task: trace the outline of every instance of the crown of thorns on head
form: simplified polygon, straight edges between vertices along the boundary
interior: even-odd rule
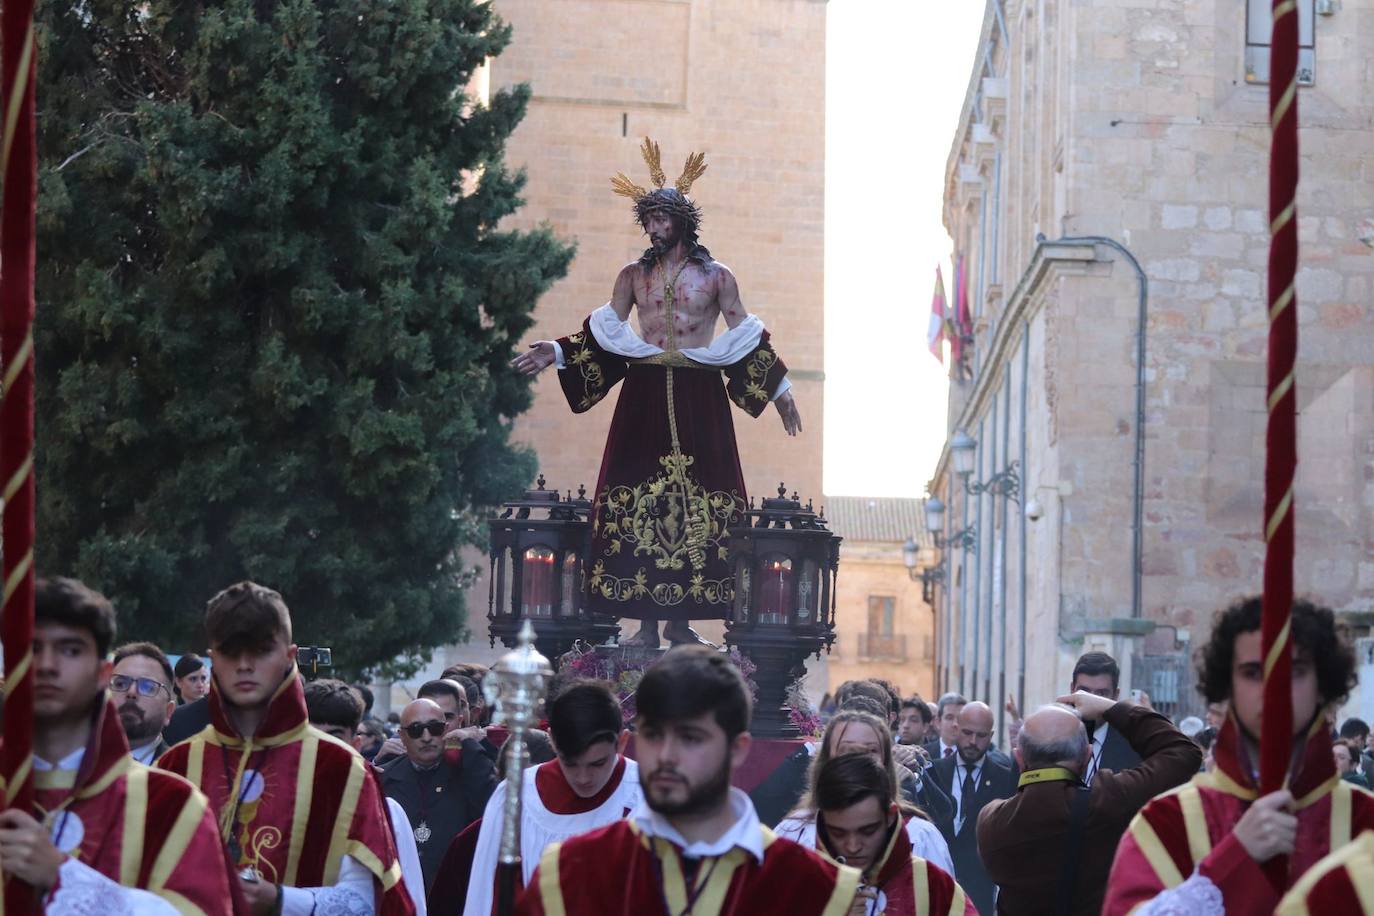
[[[640,150],[656,189],[649,190],[633,182],[621,171],[611,179],[614,193],[632,199],[636,220],[643,227],[651,214],[659,211],[682,219],[693,233],[699,228],[702,217],[701,209],[687,196],[693,183],[707,170],[703,153],[692,153],[688,155],[682,172],[672,188],[665,188],[666,176],[662,168],[659,143],[645,137]]]

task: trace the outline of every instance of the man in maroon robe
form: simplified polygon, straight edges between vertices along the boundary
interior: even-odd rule
[[[692,619],[724,619],[733,603],[735,583],[727,538],[732,527],[743,523],[747,499],[728,400],[755,417],[774,402],[789,436],[802,430],[785,367],[773,349],[761,319],[746,312],[734,274],[697,241],[701,212],[686,193],[705,168],[700,155],[691,156],[675,188],[665,188],[657,145],[646,139],[643,153],[657,188],[649,192],[620,175],[614,180],[616,192],[633,199],[636,219],[653,244],[639,259],[625,266],[617,277],[610,302],[593,312],[578,332],[554,341],[538,341],[512,363],[529,376],[556,364],[564,393],[573,412],[585,412],[624,380],[602,461],[592,515],[593,537],[586,584],[592,612],[644,621],[640,632],[624,644],[657,647],[659,619],[670,621],[663,634],[673,643],[700,641],[687,623]],[[717,319],[723,317],[728,331],[713,339]],[[629,324],[631,309],[638,311],[639,333]]]
[[[1261,600],[1256,597],[1241,601],[1217,616],[1202,659],[1200,687],[1209,703],[1230,702],[1227,717],[1213,745],[1216,770],[1151,800],[1135,817],[1117,849],[1102,911],[1103,915],[1186,913],[1198,916],[1273,912],[1282,897],[1316,862],[1374,825],[1374,795],[1338,778],[1331,750],[1326,714],[1338,707],[1356,682],[1354,652],[1341,637],[1331,611],[1303,601],[1294,602],[1291,615],[1293,752],[1285,790],[1259,795],[1258,754],[1263,698],[1263,661],[1261,653]],[[1284,865],[1279,869],[1265,866],[1277,857]]]
[[[36,582],[33,663],[35,681],[33,774],[36,806],[31,813],[12,808],[0,814],[0,870],[32,886],[47,913],[198,913],[207,916],[229,916],[235,909],[237,887],[207,799],[184,779],[132,760],[118,714],[107,692],[113,666],[106,658],[116,631],[114,609],[105,598],[73,579],[55,578]]]
[[[832,863],[762,826],[747,794],[730,786],[732,770],[744,762],[749,750],[750,693],[740,673],[722,654],[698,645],[675,647],[645,673],[637,692],[636,748],[643,800],[625,820],[547,847],[516,908],[524,916],[606,916],[669,912],[711,916],[782,913],[792,916],[841,916],[851,909],[860,876],[856,870]]]

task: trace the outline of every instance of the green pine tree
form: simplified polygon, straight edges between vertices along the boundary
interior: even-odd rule
[[[417,657],[464,634],[460,546],[486,543],[481,511],[520,489],[533,475],[533,456],[508,442],[510,419],[529,406],[528,383],[506,366],[538,297],[566,272],[573,250],[549,231],[501,232],[498,223],[518,208],[523,176],[503,166],[503,144],[526,111],[528,88],[497,92],[484,107],[462,93],[475,69],[507,45],[511,32],[482,0],[91,0],[48,3],[39,10],[38,418],[40,571],[80,576],[117,602],[123,637],[155,639],[172,650],[199,649],[201,611],[212,593],[243,577],[280,589],[293,611],[298,642],[333,646],[337,664],[350,673]]]

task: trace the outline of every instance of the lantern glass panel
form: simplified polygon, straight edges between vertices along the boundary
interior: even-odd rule
[[[780,554],[773,554],[764,557],[758,572],[760,577],[759,590],[758,623],[763,624],[788,625],[791,620],[791,613],[796,601],[796,585],[792,560]]]
[[[553,550],[543,545],[534,545],[524,552],[521,569],[521,617],[552,617],[556,593],[554,563],[555,559]]]
[[[495,612],[500,615],[509,616],[513,615],[513,566],[511,550],[503,545],[498,556],[497,583],[497,593],[495,605]]]
[[[795,606],[795,622],[799,624],[812,624],[816,618],[815,611],[818,593],[818,572],[815,562],[808,559],[803,562],[801,579],[798,588],[798,594]]]
[[[576,616],[577,580],[578,566],[576,552],[570,552],[564,555],[562,574],[562,600],[559,612],[561,616],[570,617]]]

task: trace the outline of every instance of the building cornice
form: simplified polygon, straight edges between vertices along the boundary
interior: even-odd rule
[[[1069,271],[1080,273],[1083,265],[1098,260],[1094,244],[1041,242],[1035,248],[1030,262],[1008,300],[981,362],[985,369],[974,382],[973,390],[965,401],[952,430],[971,428],[988,408],[990,401],[1000,387],[1005,368],[1024,331],[1024,325],[1037,314],[1043,305],[1047,281]],[[944,444],[931,483],[937,482],[945,475],[949,458],[948,438]]]
[[[942,213],[944,227],[953,236],[953,229],[950,218],[950,203],[954,195],[954,187],[960,179],[959,168],[964,146],[968,138],[973,112],[986,70],[985,58],[991,52],[992,36],[998,22],[997,6],[1000,0],[986,0],[984,17],[973,65],[965,95],[958,124],[947,160]]]

